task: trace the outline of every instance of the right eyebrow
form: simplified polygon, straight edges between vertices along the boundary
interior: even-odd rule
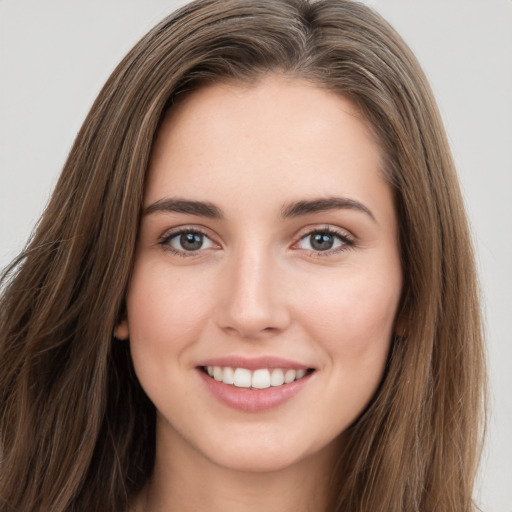
[[[143,212],[143,215],[149,215],[158,212],[173,212],[189,214],[204,217],[215,219],[223,219],[224,217],[222,210],[213,204],[208,202],[199,201],[176,198],[163,198],[146,207]]]

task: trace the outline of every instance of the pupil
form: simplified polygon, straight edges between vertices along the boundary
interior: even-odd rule
[[[201,248],[203,241],[203,235],[196,233],[187,233],[180,236],[180,242],[183,249],[190,251],[197,250]]]
[[[329,234],[325,233],[317,233],[312,235],[312,239],[311,244],[312,248],[319,251],[323,251],[332,248],[334,241],[333,236]]]

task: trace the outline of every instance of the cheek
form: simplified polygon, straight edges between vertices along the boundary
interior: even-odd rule
[[[131,337],[149,343],[160,340],[178,340],[199,325],[202,319],[207,318],[209,292],[197,278],[190,278],[189,274],[181,272],[172,272],[164,265],[141,264],[135,267],[127,299],[128,318]]]
[[[392,335],[393,327],[401,289],[400,272],[391,272],[392,279],[374,272],[354,272],[348,277],[332,278],[325,286],[316,286],[308,297],[307,306],[308,314],[302,317],[310,320],[308,327],[311,336],[320,342],[335,364],[339,361],[343,364],[352,359],[359,364],[384,364]]]
[[[197,279],[184,272],[170,272],[168,266],[143,262],[135,266],[129,291],[127,295],[127,305],[130,345],[133,363],[140,380],[144,382],[153,382],[151,376],[158,375],[164,376],[169,374],[169,366],[177,368],[183,361],[183,353],[198,339],[201,331],[209,320],[211,291],[201,286]]]
[[[329,377],[329,384],[325,386],[328,396],[329,409],[333,419],[333,432],[345,429],[360,416],[376,392],[383,376],[391,342],[395,315],[400,295],[401,285],[400,274],[391,282],[376,275],[362,273],[358,276],[354,274],[348,279],[332,279],[329,287],[318,287],[308,303],[310,307],[308,315],[303,317],[308,319],[307,329],[310,337],[316,341],[327,358],[324,369]],[[317,415],[326,414],[318,407]]]

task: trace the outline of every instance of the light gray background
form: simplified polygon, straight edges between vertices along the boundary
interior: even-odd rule
[[[512,0],[366,0],[393,24],[415,51],[428,75],[439,102],[454,152],[473,229],[486,305],[489,363],[491,382],[491,412],[488,441],[481,469],[477,500],[486,512],[512,512],[512,145]],[[0,0],[0,267],[6,265],[22,247],[46,203],[78,129],[100,88],[118,61],[146,31],[183,1],[160,0]]]

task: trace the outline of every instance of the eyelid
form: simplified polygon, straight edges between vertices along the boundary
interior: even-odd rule
[[[301,239],[310,234],[318,232],[327,232],[332,233],[341,237],[342,238],[353,241],[357,241],[355,235],[345,228],[330,224],[310,224],[303,227],[298,231],[294,238]]]
[[[292,244],[292,249],[308,251],[316,256],[330,256],[346,250],[351,249],[355,246],[357,241],[355,236],[346,229],[330,225],[316,225],[314,226],[308,226],[300,230],[296,237],[296,241]],[[338,238],[343,243],[339,247],[322,251],[311,249],[302,249],[297,246],[301,241],[316,233],[328,233]]]
[[[166,231],[159,237],[158,244],[162,246],[163,249],[173,254],[184,257],[191,257],[198,256],[205,251],[212,248],[212,247],[203,248],[193,251],[180,250],[171,246],[169,242],[174,238],[180,235],[187,233],[200,234],[210,241],[215,249],[222,247],[209,232],[210,231],[201,226],[193,225],[182,225],[171,228]]]
[[[352,233],[344,228],[331,225],[324,224],[322,225],[311,225],[301,228],[298,233],[294,236],[294,241],[291,247],[292,249],[306,251],[317,256],[331,256],[338,253],[352,248],[356,245],[357,239]],[[210,230],[201,225],[182,225],[171,228],[167,230],[159,237],[158,244],[162,246],[164,250],[168,251],[173,254],[184,257],[197,257],[210,248],[219,249],[223,246],[216,241],[216,237],[211,235]],[[174,248],[169,243],[170,239],[185,233],[195,233],[200,234],[208,239],[214,246],[196,250],[188,251]],[[323,251],[311,249],[302,249],[297,246],[301,241],[316,233],[327,233],[336,237],[342,242],[341,246]]]

